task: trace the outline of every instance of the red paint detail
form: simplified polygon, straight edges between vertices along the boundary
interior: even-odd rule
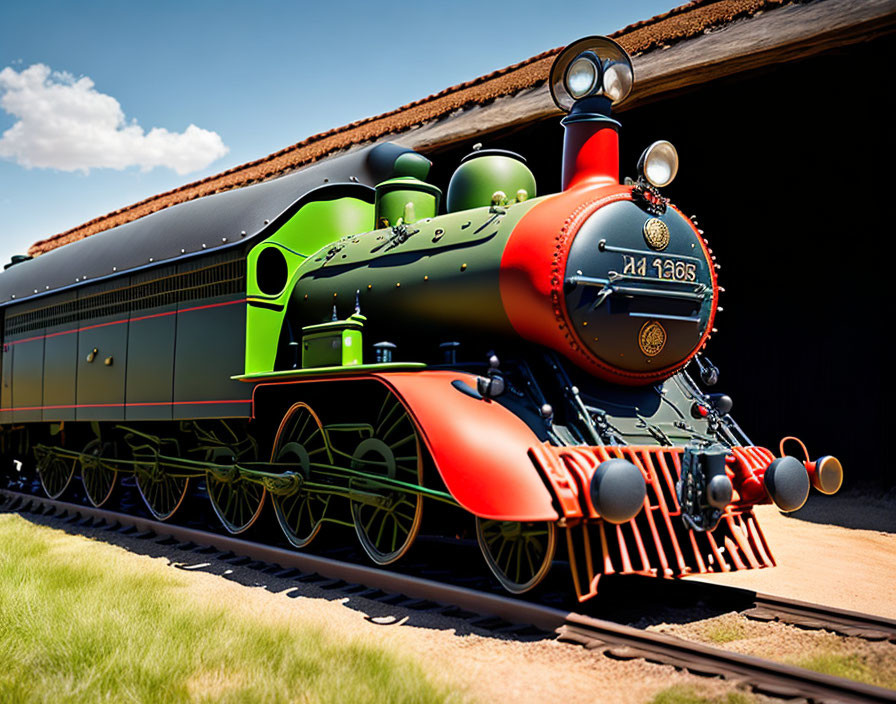
[[[237,300],[199,306],[172,311],[133,318],[128,318],[120,320],[97,324],[74,329],[47,334],[8,342],[7,345],[14,345],[64,335],[81,332],[93,329],[133,322],[183,313],[237,304],[245,303],[247,299]]]
[[[764,483],[764,474],[769,465],[775,458],[773,454],[765,448],[757,447],[734,447],[732,451],[734,461],[729,463],[733,475],[732,484],[739,498],[734,505],[739,506],[749,506],[770,503],[771,499],[766,491]]]
[[[599,579],[604,574],[639,574],[670,577],[771,566],[775,564],[748,502],[728,505],[716,532],[697,533],[686,529],[683,524],[675,486],[680,477],[683,447],[631,446],[560,447],[544,445],[542,449],[549,456],[565,465],[579,487],[585,521],[568,521],[570,534],[586,536],[592,553],[585,559],[570,560],[579,577],[575,581],[579,599],[583,601],[596,595]],[[601,520],[590,501],[589,482],[600,463],[612,458],[623,458],[635,464],[643,474],[648,490],[643,510],[630,522],[614,526]],[[763,471],[774,456],[763,448],[735,448],[728,463],[732,468],[749,472]],[[759,503],[767,502],[763,494]]]
[[[216,400],[182,401],[142,402],[131,403],[87,404],[58,405],[23,407],[19,407],[0,409],[0,412],[29,411],[42,410],[56,410],[90,408],[125,408],[155,406],[178,405],[203,405],[252,403],[251,399],[240,399],[238,400]]]
[[[587,553],[570,560],[580,601],[594,596],[602,574],[638,574],[669,577],[771,566],[775,564],[752,510],[752,503],[768,503],[762,484],[762,474],[774,457],[766,448],[735,447],[727,461],[728,473],[739,492],[738,500],[727,507],[717,532],[696,533],[685,528],[675,489],[681,473],[682,447],[633,446],[557,447],[539,441],[523,422],[497,403],[475,399],[450,386],[457,378],[475,388],[475,377],[470,374],[444,371],[361,374],[338,381],[377,380],[391,388],[411,414],[448,490],[466,510],[480,516],[502,520],[565,520],[571,544],[583,545]],[[599,463],[615,457],[627,459],[642,471],[648,490],[642,511],[631,521],[613,526],[600,518],[590,500],[590,483]],[[280,386],[335,380],[324,378],[262,384],[255,387]],[[762,489],[755,501],[744,498],[750,494],[749,481]],[[545,480],[555,496],[553,504]]]
[[[514,228],[502,256],[500,278],[500,288],[503,305],[513,328],[523,338],[558,351],[585,370],[610,382],[631,385],[643,385],[665,379],[687,364],[706,342],[712,330],[718,302],[718,287],[714,267],[709,266],[713,289],[713,303],[705,331],[688,356],[674,365],[649,371],[633,372],[616,368],[594,355],[582,341],[567,313],[564,286],[567,261],[572,241],[585,221],[597,210],[611,203],[632,198],[630,186],[607,185],[606,181],[585,179],[581,185],[545,199],[529,211]],[[690,226],[707,260],[711,262],[707,249],[693,223],[682,215],[683,220]]]
[[[476,376],[464,373],[433,371],[429,372],[380,373],[374,375],[395,391],[415,421],[449,491],[465,509],[483,518],[513,521],[531,521],[558,520],[550,494],[528,454],[530,450],[540,446],[539,440],[517,416],[495,402],[475,399],[455,389],[450,382],[460,379],[476,389]]]
[[[570,190],[548,198],[532,208],[514,228],[502,255],[500,275],[500,289],[503,306],[514,329],[523,338],[561,352],[578,364],[589,370],[596,367],[596,359],[588,352],[573,347],[562,292],[566,261],[573,236],[586,217],[604,204],[630,198],[630,189],[622,186],[603,187],[597,186]]]
[[[451,386],[452,381],[459,379],[476,388],[476,377],[467,373],[443,371],[421,371],[417,372],[371,373],[337,378],[326,377],[257,384],[253,390],[253,409],[259,389],[326,382],[331,384],[363,380],[377,380],[395,393],[415,422],[422,439],[433,458],[447,489],[464,509],[483,518],[516,521],[555,521],[558,515],[552,504],[551,495],[528,454],[531,450],[536,460],[544,457],[541,443],[528,427],[511,412],[494,402],[474,399]]]
[[[565,123],[562,186],[564,190],[577,187],[586,182],[600,182],[604,185],[617,185],[619,181],[619,143],[617,130],[613,127],[607,126],[607,122],[592,122],[585,121]]]
[[[698,408],[698,412],[700,416],[705,418],[708,414],[708,410],[706,407],[698,405],[697,408]]]

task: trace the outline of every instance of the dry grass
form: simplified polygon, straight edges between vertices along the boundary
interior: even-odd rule
[[[722,696],[714,696],[703,693],[697,688],[688,686],[677,685],[664,690],[655,695],[649,704],[751,704],[756,701],[752,696],[738,692],[729,692]]]
[[[656,630],[700,642],[721,646],[732,651],[798,666],[819,672],[896,690],[896,645],[883,641],[869,641],[856,637],[846,637],[822,630],[804,629],[783,623],[755,621],[736,613],[728,613],[706,620],[683,624],[662,624]]]
[[[0,702],[309,702],[441,702],[459,699],[402,656],[350,638],[337,640],[322,627],[298,622],[274,623],[220,603],[194,598],[181,575],[156,568],[151,560],[135,561],[132,555],[102,543],[80,539],[46,527],[33,525],[16,515],[0,514],[0,681]]]
[[[727,643],[740,640],[747,636],[747,632],[740,618],[735,614],[728,614],[708,623],[704,632],[706,639],[717,644]]]

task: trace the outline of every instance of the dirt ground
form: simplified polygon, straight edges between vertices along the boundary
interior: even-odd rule
[[[20,519],[74,533],[70,538],[78,542],[95,538],[110,545],[108,549],[125,552],[128,558],[139,562],[142,573],[177,569],[189,582],[183,597],[199,604],[230,604],[235,611],[264,623],[297,628],[322,626],[329,632],[403,654],[415,660],[438,681],[444,682],[464,700],[475,702],[504,701],[522,704],[561,701],[567,704],[602,702],[625,704],[644,704],[672,686],[714,702],[741,701],[763,702],[767,699],[750,695],[748,700],[740,699],[746,688],[717,678],[700,677],[666,666],[638,660],[617,660],[582,647],[549,639],[523,640],[493,635],[464,621],[323,590],[315,586],[282,579],[197,554],[84,527],[72,529],[46,517],[30,516]]]
[[[756,514],[777,563],[775,568],[717,574],[692,578],[774,594],[841,608],[871,613],[896,619],[896,491],[885,497],[859,494],[824,496],[813,492],[804,508],[792,514],[782,514],[772,505],[757,507]]]
[[[756,695],[728,698],[731,693],[745,691],[733,683],[700,677],[641,660],[620,661],[580,647],[551,640],[528,641],[497,637],[458,620],[329,592],[188,553],[110,533],[94,533],[82,527],[72,540],[88,540],[92,535],[143,562],[145,570],[178,570],[194,583],[190,599],[228,604],[262,622],[318,625],[405,653],[471,701],[543,702],[547,701],[643,704],[670,687],[686,688],[713,701],[766,701]],[[808,506],[793,516],[783,516],[772,507],[760,507],[759,518],[779,566],[771,569],[717,575],[700,578],[896,618],[896,501],[849,495],[845,497],[813,497]],[[773,623],[748,622],[736,613],[686,624],[658,625],[653,628],[752,654],[793,662],[812,653],[837,653],[843,662],[873,669],[881,662],[884,673],[876,684],[895,687],[896,679],[896,645],[872,644]],[[54,526],[53,520],[31,516],[27,520]]]

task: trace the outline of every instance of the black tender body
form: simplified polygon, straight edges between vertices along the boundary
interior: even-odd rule
[[[356,151],[275,180],[186,202],[65,246],[0,272],[0,319],[2,323],[2,364],[0,368],[0,424],[72,420],[163,420],[206,417],[246,417],[250,414],[251,386],[225,380],[243,371],[245,344],[246,253],[250,244],[275,230],[310,199],[330,199],[348,195],[373,201],[373,185],[389,175],[389,165],[403,149],[390,144]]]

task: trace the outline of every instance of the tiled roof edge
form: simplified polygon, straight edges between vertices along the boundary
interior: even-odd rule
[[[550,59],[563,47],[546,51],[522,61],[454,86],[387,112],[320,133],[264,157],[150,197],[34,243],[28,253],[35,256],[98,232],[106,230],[182,202],[279,176],[356,145],[398,133],[471,105],[480,104],[536,86],[547,79]],[[788,4],[795,0],[695,0],[651,18],[631,24],[610,35],[634,55],[640,54],[681,41],[763,10]]]

